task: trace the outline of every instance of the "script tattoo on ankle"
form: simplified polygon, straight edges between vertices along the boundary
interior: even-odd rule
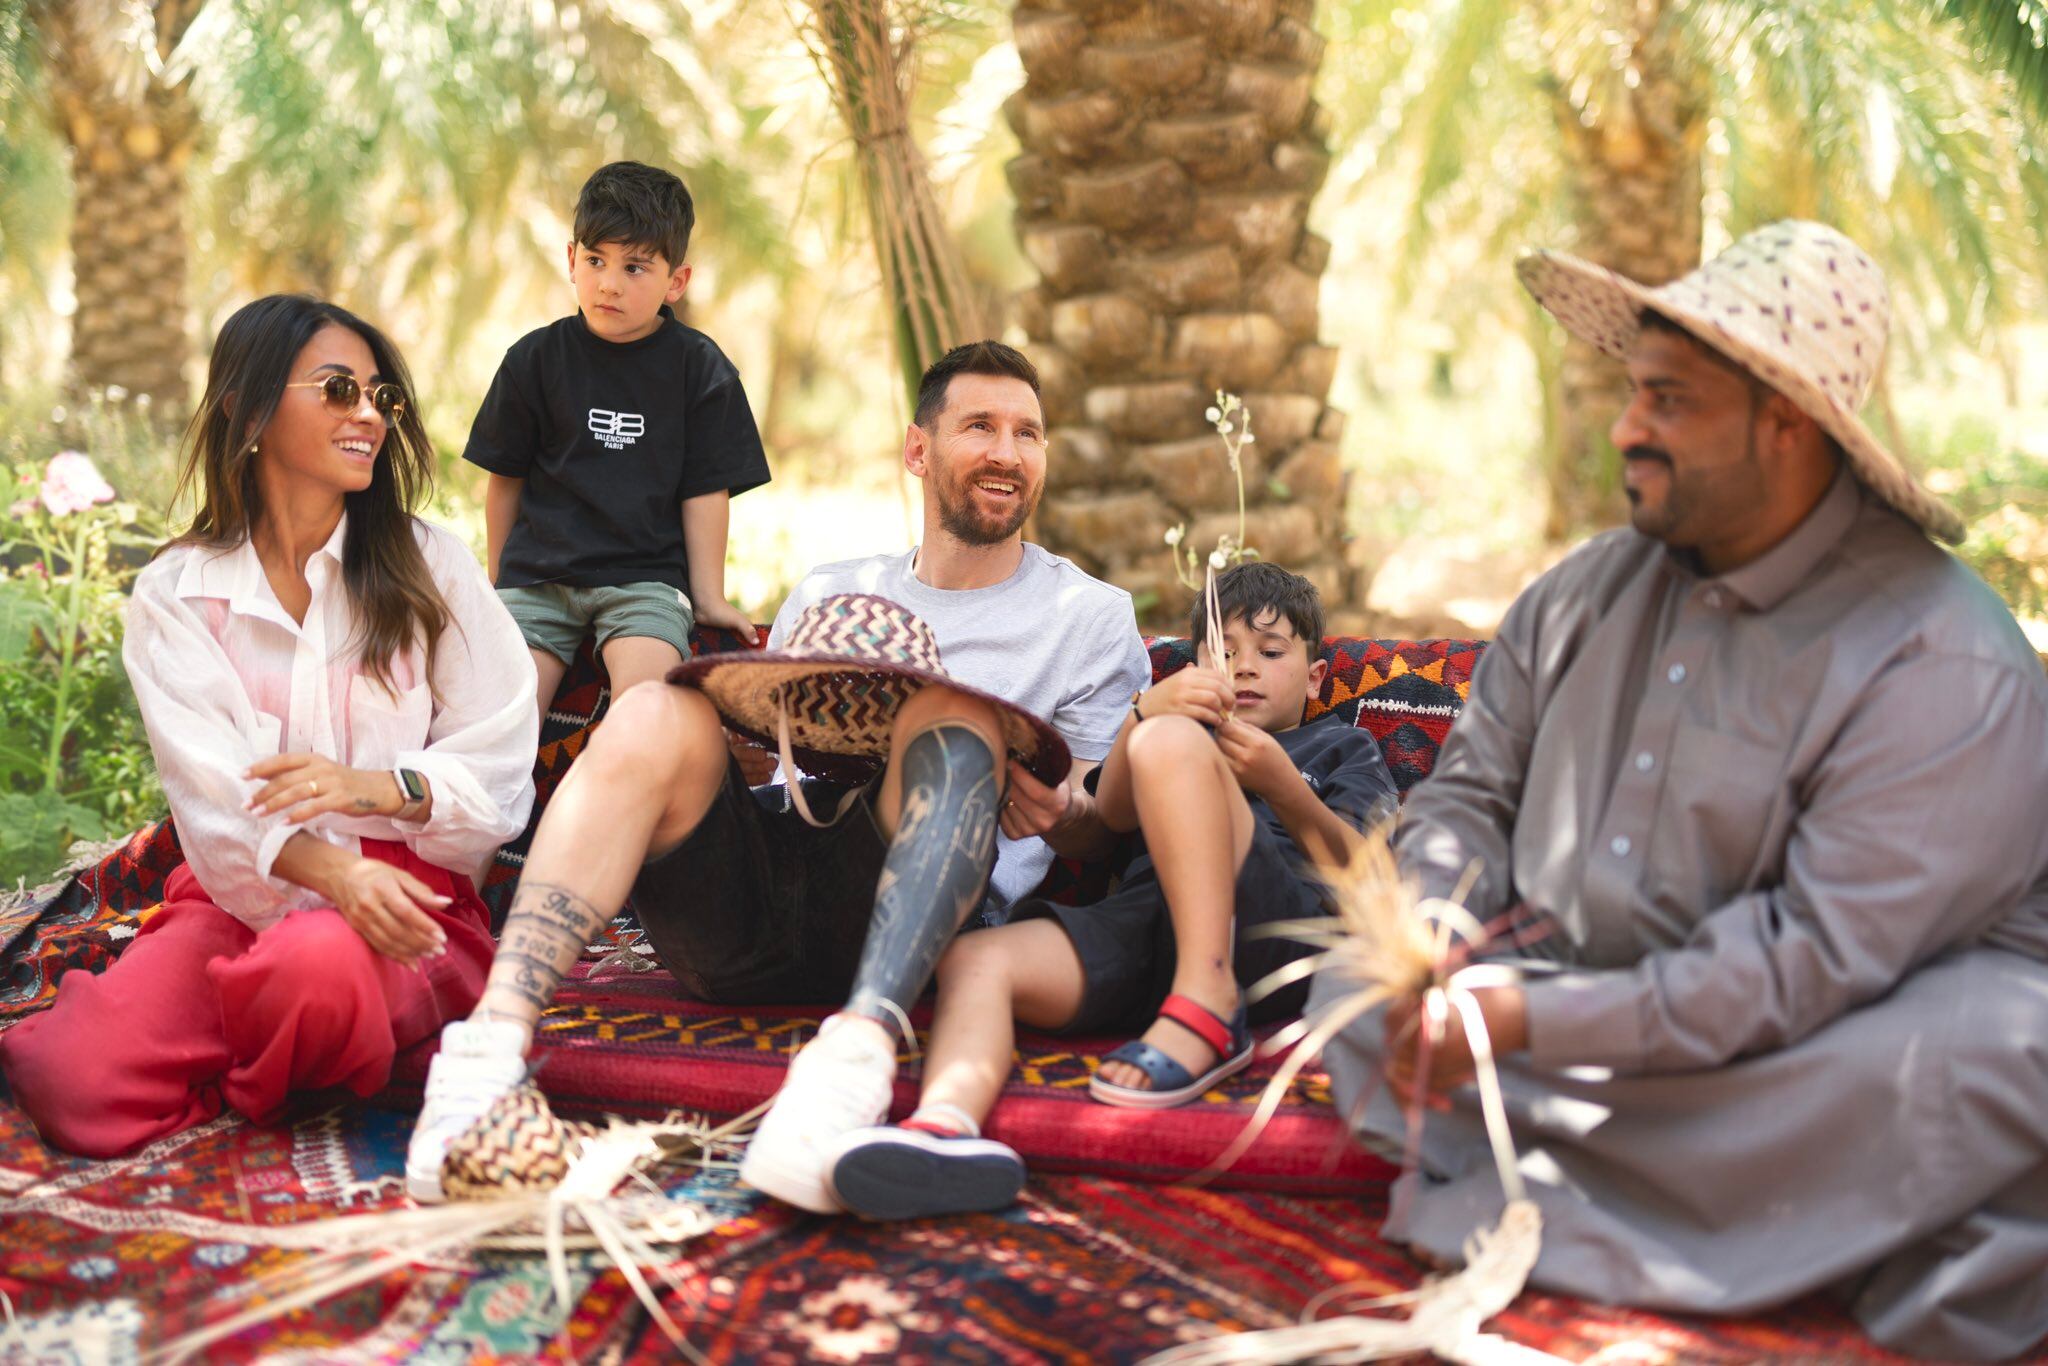
[[[881,1020],[894,1030],[893,1014],[879,1004],[880,1000],[904,1009],[924,989],[953,934],[979,904],[993,866],[999,795],[996,757],[978,732],[962,724],[940,724],[910,737],[902,752],[902,805],[897,828],[878,883],[874,910],[848,1010]]]
[[[492,985],[504,986],[539,1009],[544,1009],[579,956],[610,918],[569,889],[555,884],[523,882],[515,893],[492,971]]]

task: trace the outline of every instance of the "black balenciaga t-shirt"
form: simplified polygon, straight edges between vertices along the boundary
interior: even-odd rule
[[[724,489],[735,496],[769,481],[767,462],[737,370],[708,336],[678,322],[664,306],[662,323],[650,335],[629,343],[610,343],[592,335],[578,313],[530,333],[510,348],[474,421],[464,458],[493,473],[526,480],[518,517],[502,551],[497,584],[504,588],[546,583],[592,588],[650,581],[688,589],[687,561],[680,512],[683,500]]]

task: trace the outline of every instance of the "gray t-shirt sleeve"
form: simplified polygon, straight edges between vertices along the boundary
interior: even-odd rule
[[[807,576],[789,594],[779,609],[772,623],[765,648],[772,650],[782,648],[796,619],[810,605],[822,596],[815,573]]]
[[[1099,761],[1109,755],[1135,692],[1149,685],[1151,668],[1129,598],[1120,594],[1107,603],[1090,627],[1073,640],[1076,664],[1072,688],[1051,720],[1078,761]]]

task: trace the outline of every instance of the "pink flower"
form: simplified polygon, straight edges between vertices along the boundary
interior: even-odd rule
[[[63,516],[115,499],[115,491],[101,476],[89,456],[77,451],[63,451],[52,457],[45,470],[40,492],[41,501],[52,516]]]
[[[36,504],[33,499],[22,499],[11,504],[8,509],[10,517],[19,520],[24,520],[35,511]]]

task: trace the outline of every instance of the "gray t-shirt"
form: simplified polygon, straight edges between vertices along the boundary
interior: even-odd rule
[[[1092,577],[1067,560],[1026,542],[1018,570],[1005,582],[975,590],[940,590],[920,582],[912,571],[916,551],[826,564],[813,569],[786,599],[772,626],[768,647],[779,648],[796,617],[815,601],[840,592],[872,593],[904,605],[932,629],[946,671],[963,683],[1011,701],[1048,721],[1064,738],[1077,761],[1102,761],[1113,745],[1134,692],[1150,684],[1150,669],[1128,592]],[[1041,838],[1013,841],[1000,834],[989,898],[1002,909],[1038,886],[1055,856]]]

